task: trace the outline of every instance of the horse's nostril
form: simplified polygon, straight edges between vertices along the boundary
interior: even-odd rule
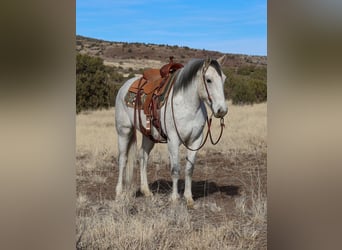
[[[227,111],[223,108],[219,108],[218,113],[221,114],[225,114],[226,112]]]
[[[219,107],[216,113],[217,117],[222,117],[226,115],[227,111],[227,109],[221,107],[220,109]]]

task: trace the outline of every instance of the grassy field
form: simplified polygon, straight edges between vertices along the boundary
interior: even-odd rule
[[[225,119],[226,127],[220,143],[215,146],[208,144],[199,151],[194,172],[192,189],[195,202],[194,209],[187,209],[185,201],[172,205],[168,199],[171,192],[171,179],[166,144],[157,144],[151,153],[148,169],[148,178],[154,197],[144,198],[139,191],[139,168],[135,176],[136,195],[115,202],[115,187],[117,179],[117,145],[114,120],[114,109],[81,113],[76,116],[76,180],[77,184],[76,217],[77,249],[266,249],[267,237],[267,226],[266,222],[267,210],[266,173],[267,144],[266,140],[267,130],[266,124],[267,103],[250,106],[234,106],[230,104],[228,115]],[[184,175],[183,170],[178,186],[181,193],[184,188]],[[219,134],[219,121],[214,120],[214,136]],[[185,149],[181,148],[181,165],[184,166]]]

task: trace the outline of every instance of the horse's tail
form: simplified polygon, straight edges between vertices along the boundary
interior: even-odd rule
[[[125,180],[127,185],[131,185],[133,177],[134,169],[136,164],[137,158],[137,142],[136,135],[134,132],[133,134],[128,145],[127,160],[126,169]]]

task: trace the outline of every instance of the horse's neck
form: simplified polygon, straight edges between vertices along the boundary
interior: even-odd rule
[[[196,79],[194,79],[192,83],[186,88],[181,91],[180,91],[176,94],[180,96],[178,97],[183,99],[181,106],[182,105],[184,105],[182,110],[185,112],[195,112],[200,109],[201,100],[200,99],[198,92],[196,81]]]

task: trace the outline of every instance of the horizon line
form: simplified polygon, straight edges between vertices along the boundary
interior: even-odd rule
[[[185,47],[196,50],[203,50],[207,51],[216,52],[224,54],[242,55],[245,56],[254,56],[267,57],[267,53],[266,55],[250,54],[246,54],[237,52],[224,52],[217,50],[211,50],[203,48],[202,49],[198,48],[191,47],[187,45],[169,44],[156,43],[150,42],[126,41],[119,41],[107,40],[103,38],[93,37],[86,36],[84,35],[76,34],[76,36],[78,36],[91,39],[100,40],[105,42],[118,43],[132,43],[158,45],[164,45],[172,47],[172,46]]]

